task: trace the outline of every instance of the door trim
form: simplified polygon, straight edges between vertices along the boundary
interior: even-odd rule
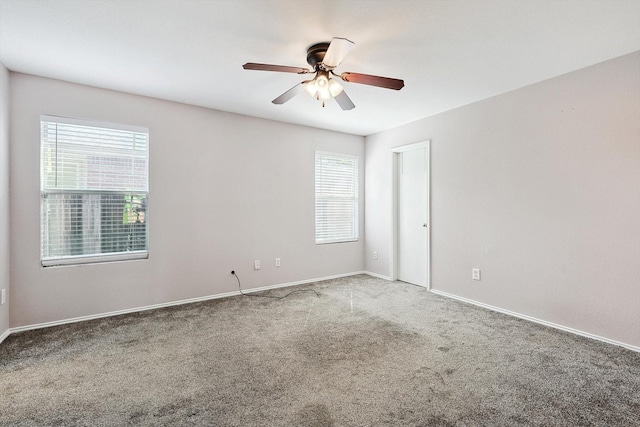
[[[427,228],[427,278],[426,289],[431,290],[431,263],[430,232],[431,228],[430,219],[430,163],[431,158],[430,153],[430,140],[423,141],[391,148],[390,157],[391,200],[390,225],[390,241],[391,245],[390,250],[390,277],[392,281],[397,281],[398,249],[398,219],[397,215],[398,209],[398,154],[407,151],[420,148],[426,148],[427,156]]]

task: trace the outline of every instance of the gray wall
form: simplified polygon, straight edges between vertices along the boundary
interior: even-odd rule
[[[7,302],[0,306],[0,339],[9,329],[9,290],[10,266],[9,255],[10,251],[9,222],[9,138],[10,134],[9,130],[10,108],[10,72],[0,63],[0,290],[6,289],[6,294]]]
[[[390,147],[430,139],[431,143],[431,282],[434,289],[623,343],[640,347],[640,52],[638,52],[422,120],[366,138],[366,270],[389,276]],[[482,281],[470,280],[472,267],[482,268]],[[379,251],[379,260],[373,260],[373,251]]]
[[[361,181],[364,177],[364,138],[248,117],[14,73],[11,79],[12,134],[11,149],[11,252],[12,295],[11,328],[235,291],[238,287],[229,270],[237,270],[245,289],[362,271],[364,242],[316,246],[314,236],[314,150],[358,155],[361,159]],[[149,260],[115,263],[76,267],[40,268],[39,252],[39,114],[56,115],[143,126],[150,128]],[[262,260],[262,270],[253,271],[254,259]],[[361,231],[364,226],[364,204],[361,200]],[[274,267],[275,257],[281,257],[282,267]]]

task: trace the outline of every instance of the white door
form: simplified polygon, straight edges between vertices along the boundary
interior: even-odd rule
[[[428,283],[428,215],[428,151],[426,145],[397,153],[397,160],[397,249],[397,278],[402,281],[426,287]]]

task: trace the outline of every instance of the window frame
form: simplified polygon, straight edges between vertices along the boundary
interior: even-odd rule
[[[321,151],[316,151],[314,158],[314,214],[315,236],[315,245],[321,245],[343,243],[358,242],[360,238],[360,225],[359,221],[360,211],[360,160],[359,156],[350,154]],[[323,156],[330,157],[336,157],[350,160],[354,160],[355,169],[354,174],[354,190],[352,194],[348,199],[353,200],[353,236],[345,238],[344,237],[336,238],[318,239],[318,158]]]
[[[128,261],[148,259],[149,255],[149,196],[150,192],[149,177],[149,153],[150,133],[148,128],[144,127],[101,121],[42,114],[39,121],[40,127],[40,159],[39,163],[40,185],[40,210],[39,214],[40,246],[40,262],[42,267],[72,266],[123,261]],[[43,161],[44,149],[44,140],[42,132],[42,127],[45,122],[67,125],[74,125],[128,132],[146,134],[145,167],[146,191],[125,191],[61,189],[45,189]],[[45,258],[43,249],[44,223],[43,201],[47,194],[94,194],[106,195],[111,194],[128,196],[145,195],[144,226],[145,245],[146,249],[125,251],[75,255],[67,255]]]

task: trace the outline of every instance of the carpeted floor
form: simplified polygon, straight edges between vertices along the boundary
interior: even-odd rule
[[[14,334],[0,345],[0,424],[4,426],[112,426],[135,425],[172,426],[518,426],[640,426],[640,354],[443,298],[411,285],[381,280],[364,275],[318,283],[310,286],[321,294],[296,293],[283,300],[235,297]],[[287,289],[271,290],[269,295],[283,295]]]

